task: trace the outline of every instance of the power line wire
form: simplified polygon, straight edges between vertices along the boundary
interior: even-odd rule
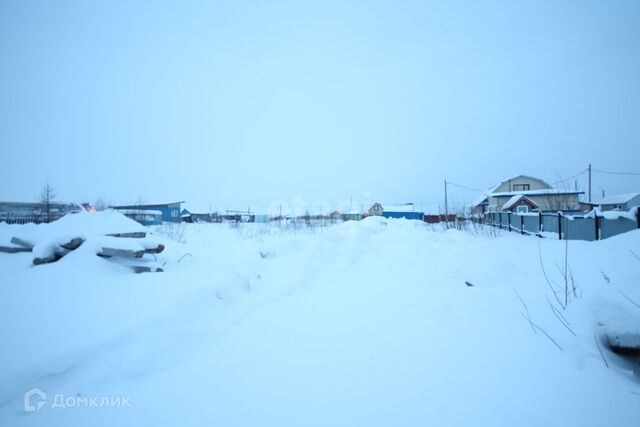
[[[485,189],[481,190],[482,189],[477,189],[465,186],[448,181],[447,180],[447,185],[451,185],[457,187],[471,191],[478,192],[484,192],[489,191]]]
[[[491,189],[478,189],[466,186],[449,181],[447,181],[447,184],[450,185],[471,191],[485,193],[483,192],[487,192]],[[575,178],[588,172],[588,168],[583,170],[567,178],[562,179],[555,182],[553,182],[553,185],[563,182],[565,182]]]
[[[640,172],[626,172],[608,171],[600,170],[596,169],[592,169],[593,172],[595,172],[612,175],[623,175],[640,176]]]
[[[460,188],[471,191],[484,193],[490,191],[487,189],[478,189],[459,184],[447,180],[447,185],[451,185]],[[590,170],[587,168],[569,177],[553,182],[552,185],[554,185],[571,180],[580,176],[586,173]],[[609,174],[632,175],[640,175],[640,173],[630,172],[611,172],[600,170],[592,169],[592,172],[597,172]]]
[[[563,179],[557,181],[552,184],[553,185],[564,182],[568,181],[577,177],[583,174],[588,172],[588,169],[585,169],[567,178]]]

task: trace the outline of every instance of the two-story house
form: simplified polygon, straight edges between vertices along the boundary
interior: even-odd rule
[[[488,190],[473,205],[472,209],[473,213],[478,213],[508,211],[514,212],[549,211],[555,212],[560,211],[579,211],[579,195],[585,193],[580,191],[571,191],[553,188],[543,180],[525,175],[520,175],[507,180]]]

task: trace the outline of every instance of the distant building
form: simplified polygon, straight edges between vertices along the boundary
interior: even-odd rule
[[[193,215],[190,211],[186,209],[182,209],[180,213],[180,215],[181,221],[188,222],[193,222]]]
[[[358,221],[362,219],[362,215],[360,211],[360,209],[354,208],[350,208],[342,212],[342,220],[345,221]]]
[[[640,193],[629,193],[623,194],[605,197],[588,204],[595,207],[599,207],[601,211],[616,210],[627,211],[635,207],[640,206]]]
[[[520,175],[503,182],[489,190],[473,203],[472,212],[478,214],[489,212],[512,211],[516,212],[545,211],[563,211],[576,212],[580,210],[579,196],[585,193],[580,191],[570,191],[553,188],[543,180],[525,175]]]
[[[180,216],[181,217],[181,221],[190,223],[203,222],[221,222],[222,220],[217,213],[193,213],[187,209],[182,209]]]
[[[114,209],[135,220],[145,225],[149,225],[164,222],[172,222],[176,223],[181,221],[181,205],[183,201],[178,202],[155,204],[145,204],[125,205],[111,206],[110,208]]]
[[[409,203],[398,205],[383,205],[379,203],[374,203],[368,211],[369,215],[378,216],[382,216],[386,218],[401,218],[410,219],[423,220],[423,213],[416,211],[413,203]]]
[[[350,208],[343,211],[336,210],[332,212],[328,215],[327,219],[334,221],[339,221],[337,220],[346,221],[358,221],[362,219],[363,215],[361,214],[359,209],[354,208]]]
[[[10,224],[43,223],[47,221],[47,206],[43,203],[15,202],[0,202],[0,222],[5,222]],[[49,204],[49,215],[52,222],[70,213],[76,213],[85,210],[82,205],[72,203],[54,202]]]
[[[163,214],[160,210],[144,209],[118,209],[116,210],[129,218],[145,226],[156,225],[161,225],[163,222],[162,218]]]
[[[379,203],[375,202],[368,211],[368,214],[372,216],[382,216],[383,210],[383,206]]]
[[[342,220],[343,215],[337,210],[336,210],[332,212],[331,212],[328,217],[329,219],[334,221],[341,220]]]

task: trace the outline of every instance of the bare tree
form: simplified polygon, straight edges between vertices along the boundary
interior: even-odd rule
[[[105,200],[104,198],[100,197],[96,199],[93,205],[97,212],[98,211],[103,211],[107,209],[109,207],[110,203],[106,201]]]
[[[546,205],[542,210],[555,211],[575,210],[579,208],[574,200],[567,193],[571,191],[571,187],[570,182],[561,180],[560,176],[558,174],[554,193],[547,194],[543,199],[543,203]]]
[[[42,188],[40,196],[40,202],[44,205],[46,222],[49,223],[51,222],[51,212],[52,208],[51,206],[57,194],[54,187],[47,181],[45,185]]]

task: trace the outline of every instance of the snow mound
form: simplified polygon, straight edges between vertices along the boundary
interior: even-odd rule
[[[63,240],[78,237],[86,239],[91,236],[113,233],[147,232],[145,227],[118,212],[108,210],[94,213],[84,212],[67,215],[56,221],[46,224],[38,224],[12,225],[4,224],[0,229],[1,237],[0,244],[9,244],[10,237],[18,237],[28,242],[37,243],[55,237]]]
[[[30,246],[34,265],[47,264],[57,262],[73,253],[72,258],[79,269],[82,262],[87,266],[96,265],[95,254],[122,264],[121,259],[113,257],[132,258],[128,262],[130,266],[136,266],[136,271],[142,271],[139,264],[150,259],[144,255],[151,253],[156,254],[165,250],[161,239],[148,235],[150,231],[138,223],[115,211],[104,211],[95,213],[83,212],[66,216],[49,224],[5,225],[0,228],[0,242],[5,246],[14,247],[18,244],[22,247]],[[150,271],[156,271],[158,266],[150,265]],[[154,254],[153,261],[157,260]]]

